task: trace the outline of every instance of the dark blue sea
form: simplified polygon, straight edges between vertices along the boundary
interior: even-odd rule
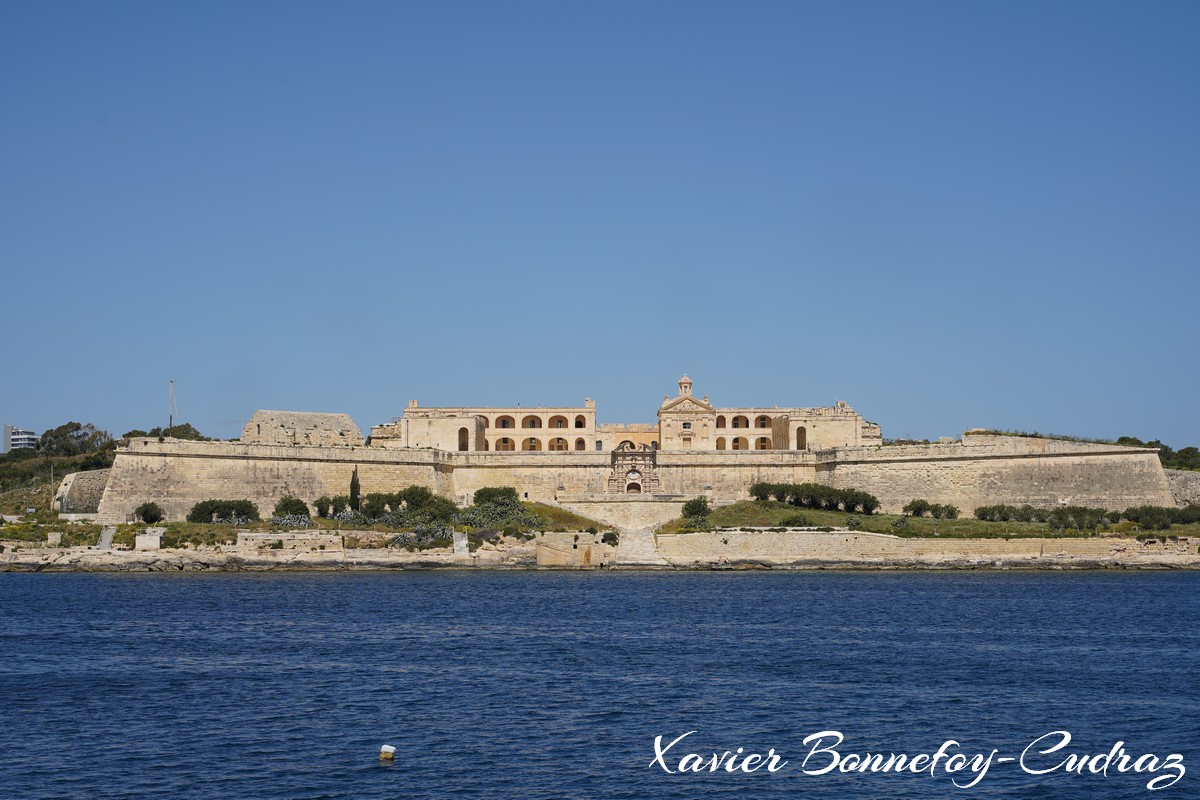
[[[0,798],[738,798],[1183,798],[1200,798],[1200,573],[1164,572],[993,573],[680,573],[407,572],[178,575],[0,574]],[[742,754],[774,752],[788,764],[746,772],[679,772],[677,768],[741,747]],[[936,766],[919,772],[840,772],[870,754],[932,755],[953,739]],[[1155,792],[1146,784],[1175,774],[1171,755],[1182,761],[1185,775]],[[398,748],[391,766],[377,759],[382,744]],[[942,767],[956,753],[968,764],[952,774]],[[1109,774],[1090,772],[1105,754]],[[655,737],[666,750],[656,764]]]

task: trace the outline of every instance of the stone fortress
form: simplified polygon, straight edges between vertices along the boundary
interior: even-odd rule
[[[346,495],[352,475],[357,470],[363,492],[390,492],[420,484],[465,506],[479,487],[513,486],[527,499],[556,504],[625,529],[646,528],[677,516],[682,501],[702,495],[717,504],[745,499],[753,482],[817,483],[867,491],[880,498],[882,511],[896,512],[913,497],[958,506],[966,516],[982,504],[1084,505],[1120,509],[1134,505],[1177,505],[1156,450],[1063,440],[966,432],[960,440],[929,444],[884,445],[880,429],[842,401],[828,407],[718,407],[694,395],[687,375],[678,382],[678,395],[663,400],[656,424],[598,424],[595,403],[588,398],[580,407],[494,408],[424,408],[412,400],[399,419],[373,427],[367,439],[347,414],[257,411],[234,442],[136,438],[120,446],[98,504],[99,522],[125,523],[139,504],[153,499],[172,521],[184,518],[194,503],[207,499],[251,499],[267,517],[280,497],[292,495],[310,502],[320,496]]]

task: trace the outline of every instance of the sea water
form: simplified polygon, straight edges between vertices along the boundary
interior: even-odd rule
[[[224,574],[0,574],[0,798],[796,798],[1200,798],[1200,574],[1180,572],[920,572],[614,573],[432,571],[428,572]],[[1170,777],[1169,756],[1178,757],[1183,775],[1159,789]],[[397,747],[394,763],[378,760],[384,743]]]

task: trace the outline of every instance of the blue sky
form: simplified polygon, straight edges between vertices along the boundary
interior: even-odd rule
[[[114,432],[166,423],[168,379],[176,380],[179,416],[213,436],[234,437],[256,408],[346,411],[365,429],[398,415],[411,397],[426,405],[597,404],[601,422],[649,422],[684,370],[717,405],[827,405],[844,398],[893,437],[955,435],[971,425],[1200,444],[1196,410],[1200,217],[1200,4],[1192,2],[630,3],[0,3],[0,322],[7,364],[0,386],[1,421],[40,431],[74,418]]]

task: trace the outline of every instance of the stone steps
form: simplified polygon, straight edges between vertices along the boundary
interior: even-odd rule
[[[653,529],[642,529],[640,530],[620,530],[620,538],[616,553],[615,563],[617,566],[630,565],[644,566],[653,565],[668,566],[668,562],[659,554]]]

